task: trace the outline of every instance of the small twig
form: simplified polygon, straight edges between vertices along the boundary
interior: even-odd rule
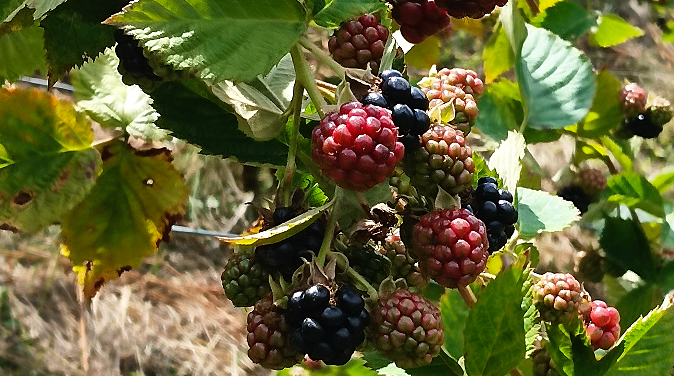
[[[86,300],[84,292],[84,286],[77,284],[77,296],[79,304],[79,320],[80,342],[81,359],[83,374],[85,376],[89,376],[88,346],[87,338],[86,319]]]
[[[296,169],[296,157],[300,124],[301,120],[302,104],[302,100],[304,89],[300,83],[296,81],[294,87],[291,105],[293,108],[293,120],[291,130],[291,134],[289,142],[289,149],[286,166],[283,179],[280,185],[279,194],[281,195],[282,203],[285,207],[290,205],[292,193],[292,182]]]
[[[535,0],[526,0],[534,16],[538,15],[540,12],[538,5]]]
[[[471,289],[467,286],[460,286],[459,285],[458,290],[461,296],[468,308],[472,308],[477,301],[477,299]]]

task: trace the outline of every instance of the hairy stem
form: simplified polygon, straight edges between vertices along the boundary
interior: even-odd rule
[[[467,286],[460,286],[459,285],[458,290],[461,296],[468,308],[472,308],[477,301],[477,299],[471,289]]]
[[[300,83],[306,90],[312,102],[316,107],[318,115],[322,118],[325,116],[325,108],[327,105],[316,84],[315,79],[308,65],[298,44],[295,44],[290,51],[296,75],[296,81]]]
[[[343,258],[338,257],[334,256],[334,252],[329,252],[327,256],[331,259],[335,259],[339,268],[345,270],[346,274],[361,284],[366,287],[369,297],[375,299],[377,298],[378,294],[377,290],[360,274],[355,270],[349,266],[345,263]]]
[[[325,264],[325,260],[327,255],[330,250],[335,231],[337,224],[338,212],[339,204],[344,193],[343,189],[340,187],[336,187],[335,192],[333,199],[332,199],[334,203],[329,217],[325,235],[320,249],[316,259],[316,263],[322,268]]]
[[[322,63],[326,65],[342,80],[344,80],[346,76],[346,70],[330,56],[305,37],[300,37],[299,44],[310,52]]]
[[[296,169],[296,157],[300,124],[301,120],[302,104],[302,99],[304,88],[296,81],[294,85],[293,94],[290,106],[293,107],[293,119],[289,144],[289,149],[286,167],[284,173],[284,177],[279,188],[279,194],[281,195],[283,206],[289,206],[290,204],[292,193],[292,182]]]

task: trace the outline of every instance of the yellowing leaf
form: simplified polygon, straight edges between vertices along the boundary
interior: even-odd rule
[[[83,202],[62,220],[62,231],[64,242],[62,249],[63,254],[69,257],[87,296],[94,296],[103,283],[116,278],[124,271],[139,266],[143,258],[155,253],[160,242],[165,239],[174,221],[184,214],[189,191],[181,175],[170,163],[172,156],[166,148],[143,151],[135,151],[122,142],[115,142],[103,151],[104,167],[96,185]]]
[[[223,237],[215,237],[222,242],[241,245],[257,246],[274,243],[278,242],[288,237],[295,235],[309,226],[320,217],[320,215],[332,205],[335,201],[331,201],[320,207],[314,208],[286,222],[264,231],[243,236]]]
[[[406,53],[405,60],[408,64],[423,69],[428,69],[438,62],[440,50],[440,41],[436,36],[431,36],[421,43],[416,45],[410,49],[410,51]]]
[[[100,171],[101,160],[98,152],[91,148],[93,133],[89,122],[85,116],[76,112],[71,103],[61,100],[43,91],[6,88],[0,90],[0,228],[29,232],[33,232],[55,222],[82,200],[93,186]]]
[[[477,19],[467,18],[456,19],[452,18],[453,30],[463,30],[470,34],[479,38],[483,38],[485,30],[481,20]]]

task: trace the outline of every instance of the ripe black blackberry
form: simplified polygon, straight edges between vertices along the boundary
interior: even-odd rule
[[[316,361],[321,360],[330,365],[342,365],[348,362],[356,347],[363,343],[365,336],[364,330],[370,319],[363,299],[355,290],[347,286],[340,287],[332,297],[330,291],[325,285],[315,284],[304,290],[295,291],[289,298],[285,318],[291,329],[290,343],[292,348]]]
[[[153,69],[150,64],[149,60],[145,56],[143,50],[138,41],[129,35],[125,34],[123,30],[119,29],[115,31],[115,38],[117,45],[115,48],[115,52],[120,61],[118,68],[119,73],[121,74],[124,82],[129,85],[142,83],[146,84],[154,82],[161,82],[162,78],[155,74]]]
[[[406,152],[410,152],[419,148],[420,144],[420,136],[430,128],[431,121],[426,112],[429,106],[429,102],[424,92],[416,86],[412,86],[402,75],[399,71],[393,70],[386,70],[379,75],[380,80],[379,84],[373,92],[368,93],[362,101],[363,104],[371,104],[386,108],[392,111],[392,119],[397,128]]]
[[[624,121],[623,127],[632,134],[644,138],[656,138],[663,130],[663,126],[658,124],[652,120],[651,113],[647,111],[630,118],[625,118]]]
[[[271,272],[279,272],[285,279],[289,280],[296,269],[303,264],[302,258],[311,259],[311,253],[317,254],[320,248],[325,232],[325,225],[319,220],[316,221],[300,232],[292,236],[277,243],[269,244],[257,247],[255,253],[256,260],[267,268]],[[296,214],[290,208],[282,207],[274,210],[272,227],[292,219]]]
[[[465,206],[474,212],[476,217],[484,222],[487,228],[487,235],[489,243],[488,250],[490,254],[497,251],[502,248],[513,234],[515,229],[515,224],[518,219],[518,213],[512,204],[513,200],[512,194],[508,190],[499,189],[497,181],[491,177],[483,177],[478,180],[478,185],[475,190],[472,204]]]
[[[558,190],[557,195],[565,200],[572,202],[576,208],[580,211],[581,214],[586,213],[591,202],[591,197],[586,194],[583,188],[576,184],[572,184],[564,187]]]

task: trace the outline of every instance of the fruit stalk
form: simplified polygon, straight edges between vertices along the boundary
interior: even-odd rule
[[[477,298],[476,297],[472,291],[469,286],[458,286],[458,290],[460,294],[466,305],[469,309],[473,307],[473,305],[477,302]]]
[[[344,262],[344,258],[336,257],[333,252],[329,251],[327,256],[331,259],[335,259],[338,267],[346,272],[349,276],[367,288],[367,293],[370,298],[376,300],[378,297],[378,293],[376,289],[359,273],[354,269],[349,266]]]
[[[311,100],[315,107],[320,118],[325,117],[325,112],[324,110],[327,104],[316,85],[315,79],[308,65],[298,44],[295,44],[290,51],[296,75],[296,81],[302,85],[307,92]]]
[[[305,37],[300,37],[299,44],[310,52],[319,60],[326,65],[342,80],[344,80],[346,76],[346,70],[330,56],[323,51]]]
[[[290,206],[292,181],[296,168],[296,156],[302,108],[302,99],[304,88],[297,80],[294,85],[293,94],[291,105],[293,108],[293,120],[291,128],[291,136],[289,144],[289,149],[283,181],[279,189],[279,193],[281,194],[283,206]]]
[[[328,221],[324,238],[320,249],[316,259],[316,263],[321,267],[324,266],[326,257],[331,247],[334,234],[337,224],[337,220],[338,216],[337,213],[340,202],[344,194],[344,191],[340,186],[336,186],[334,196],[332,200],[334,202]]]

